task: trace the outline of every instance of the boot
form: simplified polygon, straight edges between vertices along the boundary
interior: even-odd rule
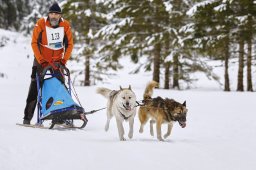
[[[23,122],[23,124],[28,125],[30,125],[30,120],[24,119]]]

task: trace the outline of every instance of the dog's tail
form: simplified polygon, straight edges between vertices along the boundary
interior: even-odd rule
[[[107,98],[109,97],[111,92],[113,91],[107,88],[101,87],[99,89],[98,87],[96,91],[99,95],[100,94]]]
[[[153,90],[154,88],[159,86],[159,83],[155,81],[152,81],[148,83],[144,92],[143,98],[145,99],[143,100],[151,99],[151,98],[153,94]]]

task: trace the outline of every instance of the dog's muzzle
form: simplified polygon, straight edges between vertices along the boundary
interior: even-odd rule
[[[186,126],[186,122],[182,121],[178,121],[180,126],[183,128],[187,127]]]
[[[123,107],[125,108],[125,110],[131,111],[132,109],[129,103],[127,104],[128,103],[124,104],[123,103]]]

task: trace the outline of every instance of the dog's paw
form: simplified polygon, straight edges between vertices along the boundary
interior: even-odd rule
[[[170,134],[165,134],[164,137],[165,140],[169,135]]]
[[[162,137],[158,137],[158,140],[164,142],[164,139]]]
[[[105,127],[105,131],[107,132],[109,128],[109,126],[107,124]]]
[[[133,133],[129,133],[128,136],[131,140],[133,136]]]
[[[120,138],[120,141],[125,141],[127,140],[123,137],[124,138]]]
[[[141,133],[143,133],[143,128],[140,128],[139,131]]]

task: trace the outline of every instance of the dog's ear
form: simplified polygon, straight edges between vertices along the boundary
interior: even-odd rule
[[[181,104],[186,107],[186,101],[183,102],[185,103]]]
[[[129,85],[128,89],[131,90],[131,85]]]
[[[124,90],[123,89],[120,85],[120,90]]]

